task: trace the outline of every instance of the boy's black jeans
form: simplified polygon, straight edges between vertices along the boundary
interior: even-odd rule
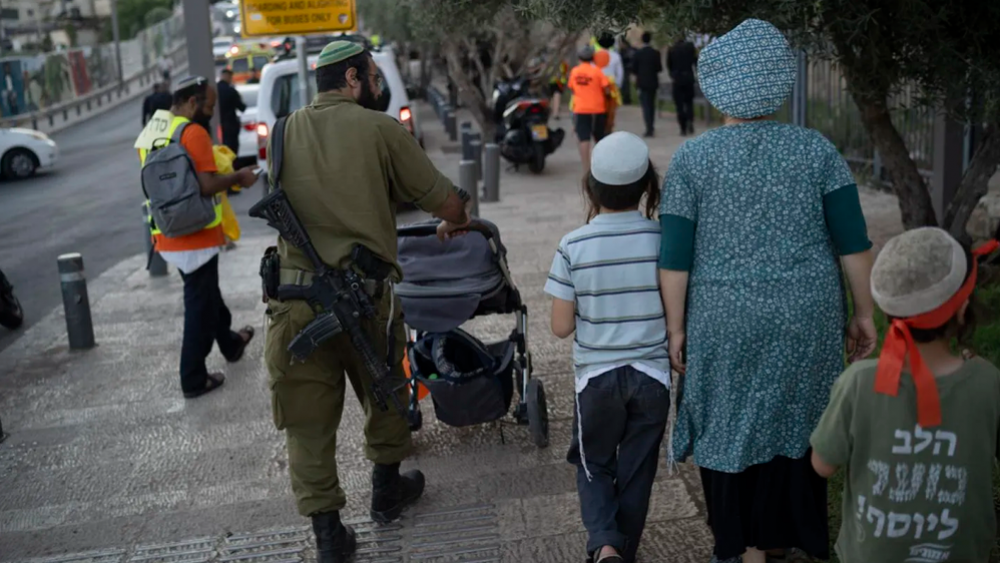
[[[646,520],[651,492],[657,469],[660,447],[668,418],[670,403],[669,390],[660,382],[626,365],[592,379],[577,397],[578,409],[575,419],[573,437],[567,460],[577,466],[577,483],[583,522],[588,532],[587,555],[605,546],[615,547],[628,563],[634,562]],[[583,439],[580,447],[581,426]]]

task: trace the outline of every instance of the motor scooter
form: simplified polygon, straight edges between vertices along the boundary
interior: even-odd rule
[[[12,330],[20,327],[23,322],[23,311],[19,302],[13,293],[13,287],[0,269],[0,325]]]
[[[565,131],[561,129],[550,129],[548,123],[551,113],[550,105],[547,99],[535,97],[529,94],[529,79],[520,77],[509,80],[497,81],[493,94],[493,116],[497,126],[496,141],[499,145],[501,154],[504,158],[515,165],[515,169],[526,163],[530,171],[537,174],[544,170],[546,157],[558,149],[565,137]]]

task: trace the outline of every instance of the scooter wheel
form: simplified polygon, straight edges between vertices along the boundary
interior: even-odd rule
[[[4,299],[6,302],[0,307],[0,325],[12,330],[19,328],[23,323],[23,311],[19,302],[15,296],[11,295]]]
[[[539,174],[543,172],[545,167],[546,152],[543,144],[539,143],[535,143],[534,148],[534,153],[531,159],[528,163],[529,169],[533,174]]]

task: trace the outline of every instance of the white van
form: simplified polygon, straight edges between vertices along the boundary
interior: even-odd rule
[[[258,166],[267,171],[267,145],[269,133],[278,118],[287,115],[301,107],[299,91],[298,68],[298,60],[290,59],[268,64],[263,68],[257,102]],[[423,139],[415,113],[411,106],[403,80],[395,62],[391,48],[372,52],[373,59],[381,74],[386,88],[381,95],[389,97],[387,113],[402,123],[423,146]],[[315,95],[315,66],[318,56],[310,56],[308,60],[309,72],[308,78],[309,100]]]

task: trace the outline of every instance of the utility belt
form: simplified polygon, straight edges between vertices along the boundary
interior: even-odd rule
[[[278,275],[279,286],[307,286],[311,285],[315,276],[313,272],[303,270],[280,268]],[[362,279],[364,291],[375,300],[379,300],[384,295],[384,291],[387,284],[387,278],[377,279],[372,279],[366,277]]]
[[[261,260],[260,271],[264,302],[271,300],[280,300],[278,287],[283,286],[310,286],[316,277],[313,271],[282,267],[281,260],[276,247],[269,247]],[[352,251],[350,267],[361,276],[362,289],[374,300],[379,300],[385,293],[394,269],[393,265],[381,259],[361,244],[357,244]]]

